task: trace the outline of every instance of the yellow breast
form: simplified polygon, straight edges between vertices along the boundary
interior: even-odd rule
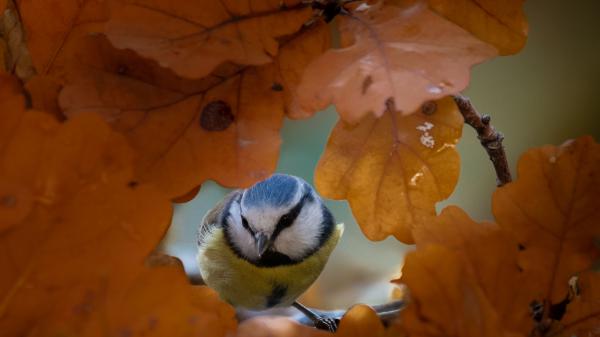
[[[271,267],[263,267],[257,266],[237,256],[226,242],[222,228],[215,228],[199,250],[198,261],[202,277],[206,284],[218,292],[222,298],[233,305],[250,309],[263,309],[276,306],[289,306],[315,281],[324,267],[330,254],[335,247],[343,232],[343,224],[338,224],[331,236],[320,249],[313,254],[297,264]]]

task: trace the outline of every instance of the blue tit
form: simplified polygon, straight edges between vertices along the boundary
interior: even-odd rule
[[[281,174],[275,174],[247,189],[233,191],[205,215],[198,232],[198,251],[197,260],[202,278],[207,285],[218,292],[221,298],[235,306],[255,310],[260,310],[274,307],[293,306],[300,310],[318,326],[332,330],[331,322],[295,301],[319,276],[343,232],[343,224],[336,224],[331,213],[313,188],[305,181],[297,177]]]

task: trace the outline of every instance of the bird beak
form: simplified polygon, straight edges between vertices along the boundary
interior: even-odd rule
[[[271,244],[269,237],[264,233],[260,232],[258,232],[255,236],[257,249],[259,259],[264,254]]]

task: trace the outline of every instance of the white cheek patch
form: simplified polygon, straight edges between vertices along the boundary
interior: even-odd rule
[[[231,203],[229,210],[229,215],[227,219],[227,220],[230,225],[234,225],[240,227],[242,227],[241,216],[241,211],[240,204],[235,201]]]
[[[321,203],[316,201],[311,202],[307,202],[292,225],[281,232],[274,242],[274,246],[276,250],[288,256],[293,259],[301,259],[309,252],[317,247],[322,230],[323,212],[322,214]]]

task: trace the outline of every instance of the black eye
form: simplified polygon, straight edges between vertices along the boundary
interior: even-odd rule
[[[244,216],[241,216],[242,220],[242,224],[244,228],[250,232],[252,234],[254,234],[252,229],[251,229],[247,220]]]

